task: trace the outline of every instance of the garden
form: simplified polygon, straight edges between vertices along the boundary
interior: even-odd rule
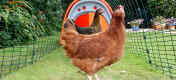
[[[1,0],[0,3],[0,79],[5,80],[86,80],[87,78],[86,74],[81,72],[75,67],[71,64],[70,60],[64,56],[65,51],[60,44],[60,38],[62,27],[63,20],[67,9],[73,0]],[[125,54],[123,58],[118,62],[109,67],[105,67],[104,69],[97,73],[101,80],[168,80],[172,80],[176,79],[176,28],[175,30],[176,22],[176,0],[104,0],[109,4],[113,10],[116,8],[116,5],[122,5],[125,7],[126,19],[125,17],[126,25],[126,41]]]

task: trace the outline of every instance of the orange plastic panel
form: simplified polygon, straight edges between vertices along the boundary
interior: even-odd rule
[[[85,14],[78,17],[75,21],[76,24],[80,27],[87,27],[92,24],[94,17],[95,13],[93,12],[88,13],[90,14]],[[103,18],[105,17],[101,15],[100,17],[100,21],[102,26],[102,31],[106,30],[108,28],[108,24],[105,18]]]
[[[95,13],[93,12],[89,12],[89,24],[91,24],[93,22],[94,16]]]
[[[75,23],[80,27],[88,27],[89,25],[89,14],[84,14],[80,16],[75,20]]]
[[[89,16],[90,17],[80,18],[82,19],[76,22],[79,26],[84,27],[82,26],[86,27],[88,23],[90,25],[92,23],[94,15],[94,13],[89,13],[88,17]],[[80,1],[81,0],[73,0],[73,1],[68,8],[65,15],[63,22],[64,23],[66,19],[67,18],[70,11],[70,10],[74,4]],[[107,29],[108,28],[108,24],[106,20],[103,16],[100,17],[101,25],[103,25],[102,28],[103,31]],[[112,15],[113,12],[111,8],[108,3],[104,0],[98,0],[102,2],[106,5],[106,8],[107,6],[109,10]],[[62,44],[62,32],[61,33],[60,40],[60,44]],[[62,27],[62,31],[63,31],[63,25]],[[86,22],[83,22],[84,21]]]
[[[103,17],[105,16],[101,16],[100,19],[102,27],[102,31],[105,31],[109,26],[105,18]]]

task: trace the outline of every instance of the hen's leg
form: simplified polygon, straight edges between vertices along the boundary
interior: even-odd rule
[[[98,76],[99,75],[95,74],[94,75],[96,79],[97,80],[99,80]]]
[[[92,77],[89,75],[87,75],[89,80],[92,80]]]

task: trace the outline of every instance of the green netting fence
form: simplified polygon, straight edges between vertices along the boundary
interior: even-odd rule
[[[61,28],[63,17],[67,8],[72,1],[73,0],[1,0],[0,3],[0,69],[0,76],[6,75],[23,67],[30,65],[39,60],[45,55],[58,47]],[[169,76],[174,80],[176,77],[176,30],[174,29],[175,25],[174,21],[176,17],[176,0],[106,0],[114,10],[116,6],[120,4],[125,7],[126,17],[127,36],[126,51],[136,55],[142,58],[140,59],[143,60],[150,64],[157,69],[161,70],[165,74]],[[136,21],[140,19],[144,21],[139,25]],[[129,23],[130,21],[134,21],[133,23]],[[130,27],[133,25],[135,27]],[[139,26],[139,30],[137,29]]]
[[[0,77],[6,75],[23,67],[30,65],[39,60],[44,56],[51,51],[55,50],[59,45],[59,41],[60,35],[63,11],[60,0],[0,0]]]
[[[161,70],[162,72],[173,79],[175,79],[176,77],[176,32],[175,28],[176,22],[176,0],[107,0],[107,2],[111,5],[113,9],[117,6],[116,5],[120,4],[125,6],[126,17],[127,35],[126,52],[130,52],[142,58],[142,60],[146,61],[147,62],[157,69]],[[137,21],[138,19],[143,19],[144,21],[139,25],[140,24],[136,22],[132,23],[128,23],[131,21]],[[139,26],[139,31],[135,28]],[[134,26],[133,28],[131,27]]]

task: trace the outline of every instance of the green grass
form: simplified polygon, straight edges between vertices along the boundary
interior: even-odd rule
[[[19,68],[27,66],[38,60],[42,57],[47,53],[53,50],[58,46],[59,42],[59,35],[57,32],[57,34],[49,36],[45,36],[41,37],[36,41],[32,41],[24,45],[20,45],[12,47],[4,48],[5,49],[0,49],[0,70],[3,70],[0,73],[2,76],[10,73],[14,71],[19,69]],[[35,55],[33,54],[35,51]]]
[[[157,69],[164,71],[162,72],[169,76],[174,77],[176,78],[176,49],[175,51],[176,45],[176,34],[170,33],[165,33],[154,31],[150,32],[128,32],[127,35],[127,46],[126,48],[133,53],[140,57],[144,60],[148,62],[151,62],[151,66],[152,65]]]
[[[62,48],[58,48],[58,49],[52,52],[33,65],[21,69],[17,72],[15,72],[6,76],[2,77],[2,80],[88,80],[86,75],[82,73],[77,73],[78,69],[72,65],[69,59],[64,56],[64,51]],[[126,52],[124,56],[121,60],[116,63],[111,66],[113,67],[107,67],[104,69],[98,72],[98,73],[100,80],[169,80],[169,78],[165,76],[159,71],[158,71],[151,67],[151,66],[132,54],[131,53],[130,51],[126,50]],[[120,71],[126,71],[125,73]]]

